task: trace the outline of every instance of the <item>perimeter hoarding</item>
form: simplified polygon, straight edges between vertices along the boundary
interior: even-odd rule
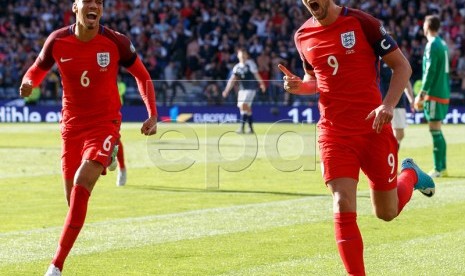
[[[236,106],[180,106],[164,107],[158,107],[159,121],[168,122],[214,123],[237,122],[241,119]],[[314,123],[318,121],[319,117],[318,107],[314,106],[284,106],[258,105],[254,107],[254,122],[273,122],[282,121],[298,123],[302,122],[309,123]],[[60,121],[61,117],[61,106],[19,106],[4,104],[0,103],[0,123],[37,123],[42,122],[55,123]],[[123,122],[143,122],[147,117],[147,113],[144,106],[122,106]],[[465,107],[450,107],[449,112],[444,122],[446,124],[465,124]],[[423,113],[407,113],[407,119],[409,124],[419,124],[425,122]]]

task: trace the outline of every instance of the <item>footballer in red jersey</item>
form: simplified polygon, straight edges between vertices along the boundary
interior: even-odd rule
[[[29,96],[33,87],[37,87],[54,64],[57,64],[62,79],[63,99],[61,130],[63,144],[62,151],[62,168],[67,201],[69,208],[57,250],[50,266],[45,275],[60,275],[65,261],[85,221],[89,196],[99,176],[104,174],[114,155],[113,150],[120,136],[121,115],[120,111],[121,105],[117,84],[118,67],[123,66],[136,78],[139,91],[147,108],[148,116],[141,128],[141,134],[152,135],[156,133],[157,117],[154,88],[149,74],[128,38],[117,32],[100,25],[100,21],[103,11],[103,0],[75,0],[71,8],[76,15],[76,24],[55,31],[49,35],[36,61],[28,70],[23,78],[20,90],[21,97]]]
[[[390,127],[393,111],[411,75],[410,65],[391,37],[386,33],[379,20],[361,11],[336,5],[333,0],[302,0],[303,4],[313,16],[303,24],[295,34],[295,43],[302,60],[305,74],[302,80],[282,65],[278,65],[284,74],[284,89],[290,93],[297,94],[308,94],[319,93],[319,101],[320,119],[318,123],[320,152],[323,178],[333,196],[333,206],[335,233],[339,254],[349,275],[365,275],[363,255],[363,243],[356,219],[356,196],[360,170],[367,176],[370,184],[373,209],[378,218],[389,221],[398,216],[402,209],[410,200],[413,190],[416,189],[428,196],[433,195],[435,186],[431,178],[426,174],[410,159],[403,160],[401,173],[397,176],[397,142]],[[380,56],[393,72],[387,96],[383,100],[379,88],[379,60]]]
[[[396,42],[387,34],[378,20],[358,10],[343,8],[340,15],[332,25],[325,27],[321,26],[318,22],[312,18],[303,24],[297,31],[295,35],[295,43],[304,63],[304,68],[308,71],[312,71],[315,75],[320,98],[321,119],[319,123],[320,134],[353,135],[372,132],[371,122],[365,119],[366,115],[381,104],[381,95],[379,89],[379,56],[384,56],[398,49]],[[329,108],[333,112],[326,112]]]

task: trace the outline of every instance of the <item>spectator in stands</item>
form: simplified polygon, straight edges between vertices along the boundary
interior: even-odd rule
[[[187,58],[188,64],[187,73],[186,77],[190,79],[192,79],[190,78],[196,79],[195,75],[198,70],[200,70],[200,58],[199,54],[200,50],[200,45],[199,40],[197,37],[193,37],[190,41],[187,46]]]
[[[60,79],[57,72],[53,70],[48,73],[48,74],[44,82],[43,89],[44,89],[43,94],[45,99],[52,102],[58,102],[61,100],[61,96],[59,92],[60,90]]]
[[[174,61],[170,61],[166,67],[164,69],[165,84],[166,84],[165,88],[166,90],[171,92],[169,99],[169,105],[171,106],[176,103],[174,102],[177,95],[178,89],[185,94],[186,90],[183,85],[179,78],[180,78],[179,68],[178,67]]]
[[[282,72],[278,69],[278,64],[286,64],[287,66],[287,63],[283,58],[279,56],[277,52],[273,51],[271,53],[271,78],[269,79],[276,80],[282,80],[283,76]],[[270,91],[270,98],[271,102],[276,104],[281,101],[283,100],[284,96],[283,97],[282,86],[282,82],[273,81],[271,84]]]
[[[222,105],[223,99],[221,93],[220,87],[216,81],[212,81],[214,82],[209,82],[205,88],[204,92],[207,100],[207,104],[211,106],[218,106]]]
[[[460,48],[456,48],[453,55],[451,59],[451,78],[456,81],[457,81],[457,87],[459,87],[461,93],[465,93],[465,57],[462,53],[461,49]]]
[[[191,51],[186,45],[195,37],[204,40],[207,34],[213,58],[225,50],[229,55],[234,54],[234,47],[241,46],[251,50],[252,58],[259,57],[260,50],[269,47],[274,50],[284,46],[284,53],[280,49],[278,56],[289,58],[289,64],[296,56],[295,47],[289,43],[288,37],[306,20],[299,1],[278,0],[270,2],[238,1],[225,2],[172,0],[167,2],[157,1],[109,1],[105,4],[108,12],[102,18],[106,25],[118,30],[129,37],[139,51],[142,59],[153,79],[163,79],[163,70],[168,62],[168,58],[178,64],[182,79],[193,77],[192,70],[199,80],[204,77],[203,68],[196,55],[200,49]],[[0,98],[9,97],[9,88],[17,87],[21,77],[30,64],[30,55],[39,51],[49,31],[74,22],[72,10],[65,3],[58,1],[29,1],[27,5],[23,5],[24,1],[6,0],[2,2],[6,8],[0,11],[0,61],[3,65],[0,72],[4,79],[0,82]],[[380,19],[396,33],[398,45],[402,45],[406,50],[413,68],[412,83],[421,78],[421,58],[424,47],[422,24],[424,16],[437,10],[445,23],[441,31],[444,37],[450,37],[449,41],[462,50],[462,57],[465,51],[464,1],[447,1],[441,6],[422,1],[379,1],[343,0],[341,5],[362,9]],[[220,59],[215,59],[216,65],[228,64],[228,71],[234,66]],[[134,84],[128,82],[128,89],[135,89]],[[295,69],[302,66],[290,65]],[[211,63],[206,60],[203,65]],[[38,13],[44,14],[39,18]]]
[[[271,49],[268,47],[261,51],[261,52],[257,58],[257,64],[259,73],[263,80],[264,80],[266,88],[268,89],[269,83],[270,78],[271,64],[271,59],[270,57]]]

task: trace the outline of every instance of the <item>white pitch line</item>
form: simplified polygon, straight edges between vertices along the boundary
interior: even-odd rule
[[[205,209],[180,213],[110,220],[96,223],[86,224],[71,254],[78,255],[157,244],[237,233],[262,231],[278,227],[314,223],[332,219],[332,202],[329,196],[313,196],[297,199],[264,203],[240,205],[229,207]],[[23,262],[27,262],[51,258],[55,250],[61,227],[53,227],[28,231],[20,231],[8,232],[0,234],[0,266]],[[416,196],[407,208],[413,209],[428,208],[458,202],[465,201],[465,181],[456,181],[449,185],[441,184],[442,188],[437,192],[436,196],[430,199]],[[362,196],[359,200],[359,215],[367,215],[371,213],[371,209],[368,198]],[[366,190],[361,195],[369,195]]]
[[[331,200],[325,196],[315,196],[301,199],[209,209],[172,214],[113,220],[85,225],[72,254],[77,255],[119,249],[186,240],[218,235],[262,230],[282,226],[315,222],[330,218],[331,208]],[[0,234],[0,264],[5,265],[9,264],[50,258],[54,251],[61,227],[51,227],[53,228],[40,229],[29,231],[19,231]]]
[[[172,140],[164,139],[162,144],[157,144],[155,140],[149,140],[145,143],[131,143],[132,151],[126,153],[128,159],[134,158],[138,162],[129,164],[130,168],[142,168],[165,167],[175,162],[176,167],[188,164],[193,160],[197,164],[205,164],[208,156],[208,164],[218,164],[229,163],[228,157],[233,159],[240,158],[254,158],[254,160],[274,159],[279,159],[294,160],[299,153],[308,162],[313,162],[316,158],[316,148],[312,147],[308,148],[306,152],[300,153],[293,149],[296,143],[282,143],[278,144],[288,147],[278,153],[274,152],[267,152],[264,145],[265,135],[257,135],[257,143],[250,148],[240,144],[241,139],[223,139],[221,142],[219,137],[213,137],[196,139]],[[60,148],[48,148],[39,147],[35,148],[0,148],[0,155],[5,155],[16,156],[8,162],[19,165],[9,170],[0,167],[0,179],[8,179],[24,177],[33,177],[59,175],[61,174],[60,161]],[[30,160],[38,160],[44,156],[45,153],[48,157],[47,162],[39,164],[32,168],[28,168],[26,172],[20,169],[26,157]],[[219,147],[223,156],[219,156],[217,152],[212,152]],[[185,162],[179,161],[180,157],[189,157]],[[276,138],[278,134],[268,134],[267,137]],[[188,150],[196,147],[198,146],[198,150]],[[176,150],[166,150],[166,146],[170,149]],[[130,155],[135,152],[134,157]],[[249,140],[251,136],[246,136]],[[158,152],[160,149],[162,153]]]
[[[421,266],[424,271],[435,271],[444,269],[446,271],[465,271],[465,264],[463,261],[464,254],[465,230],[451,232],[417,238],[406,241],[404,240],[367,246],[364,251],[365,258],[369,261],[370,255],[383,256],[385,252],[390,252],[392,248],[396,248],[397,254],[392,254],[387,258],[380,261],[376,262],[377,270],[386,272],[381,275],[412,275],[411,269]],[[327,262],[338,262],[342,266],[336,251],[333,253],[319,254],[310,258],[298,258],[290,260],[249,267],[220,274],[218,276],[263,275],[286,275],[289,270],[297,271],[301,270],[303,275],[317,275],[327,268]],[[403,271],[396,265],[406,259],[410,260],[412,263],[411,267],[402,267]],[[458,254],[444,254],[444,247],[448,247],[447,252],[455,252]],[[365,263],[369,273],[372,263]],[[437,248],[440,250],[424,250],[425,247],[429,249]],[[427,254],[427,256],[419,255],[421,254]]]

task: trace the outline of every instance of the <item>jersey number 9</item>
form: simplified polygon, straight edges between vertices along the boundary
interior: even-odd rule
[[[337,60],[335,56],[332,55],[328,57],[327,61],[329,66],[333,68],[334,69],[332,74],[333,76],[337,74],[338,69],[339,65]]]

